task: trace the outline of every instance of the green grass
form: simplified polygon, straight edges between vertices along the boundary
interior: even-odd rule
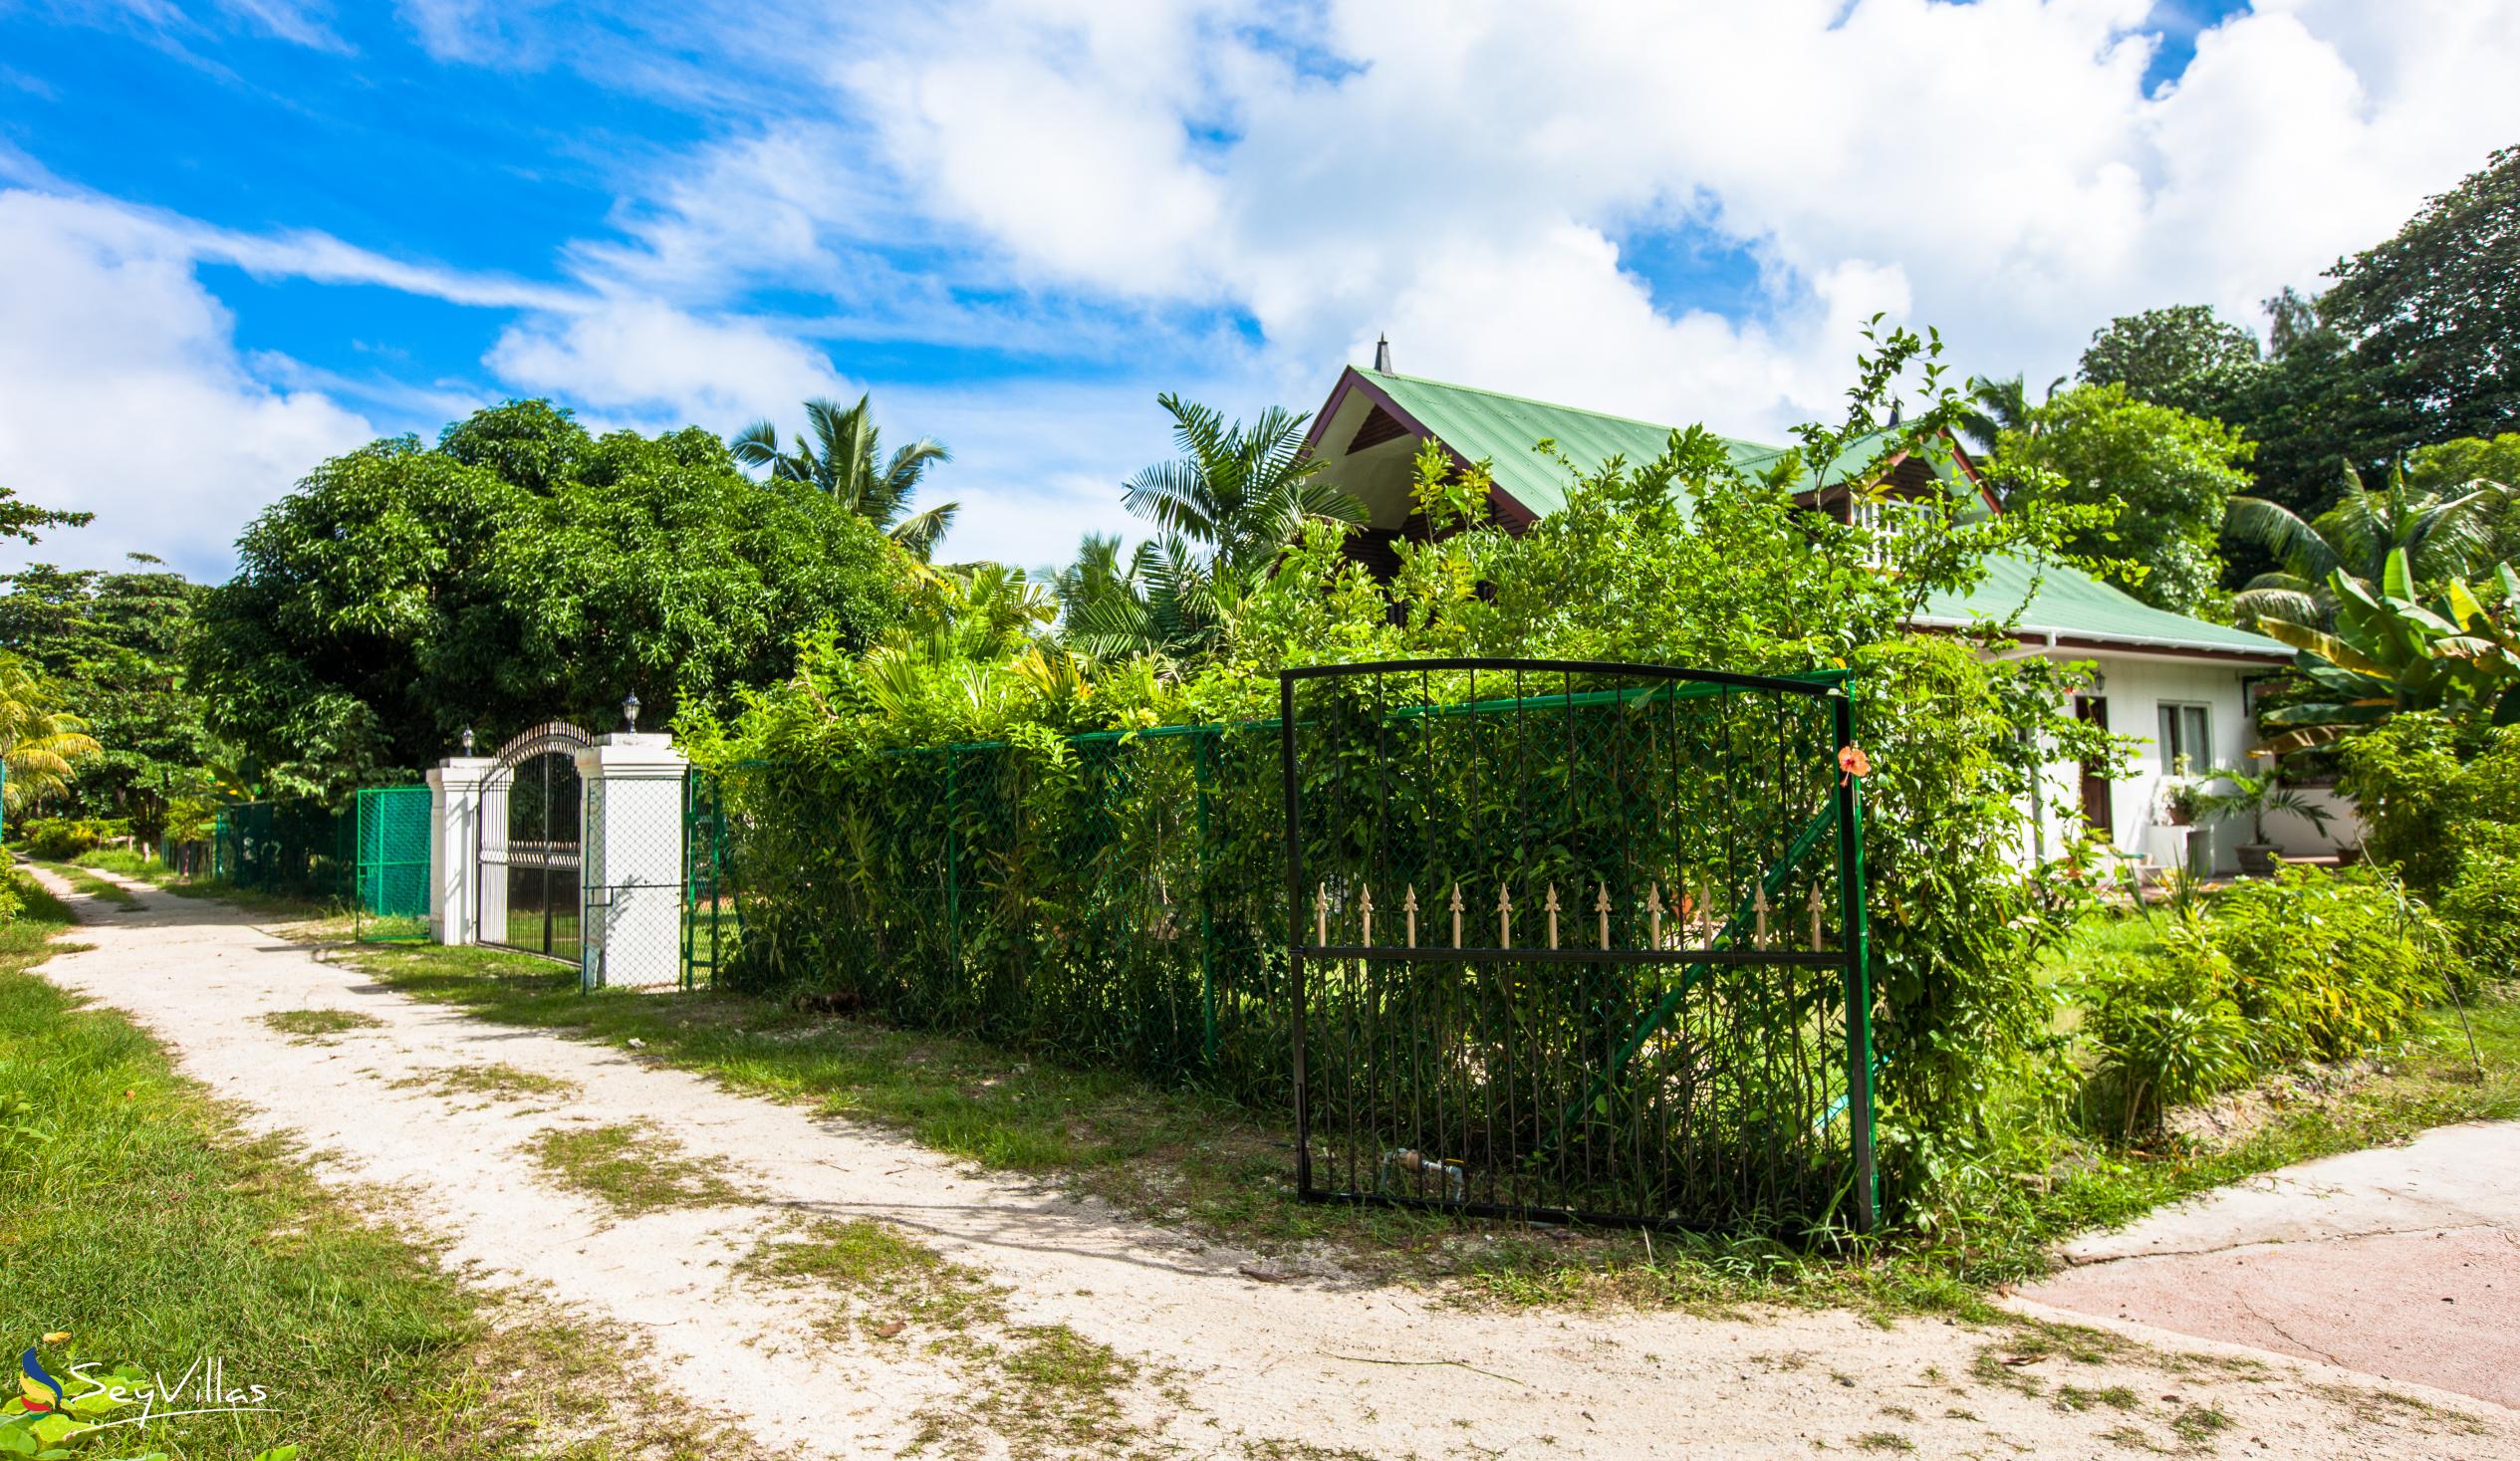
[[[135,906],[138,900],[130,891],[82,866],[72,863],[37,860],[34,864],[69,881],[75,890],[111,904],[122,906]]]
[[[157,884],[163,884],[182,881],[180,874],[154,857],[125,848],[109,848],[92,851],[75,859],[77,865],[114,873]]]
[[[505,1100],[527,1100],[575,1096],[581,1089],[573,1082],[524,1070],[502,1063],[447,1067],[423,1071],[393,1083],[398,1088],[426,1090],[447,1096],[483,1096]]]
[[[338,1009],[301,1009],[275,1012],[262,1016],[262,1023],[275,1030],[303,1040],[321,1040],[356,1030],[381,1028],[383,1022],[366,1014]]]
[[[618,1216],[636,1216],[665,1209],[726,1204],[741,1200],[740,1194],[702,1162],[687,1156],[676,1143],[644,1124],[620,1123],[593,1127],[561,1127],[541,1133],[529,1146],[530,1154],[562,1185],[600,1200]]]
[[[226,1461],[290,1442],[305,1456],[474,1461],[523,1456],[734,1456],[742,1438],[714,1439],[681,1402],[644,1392],[608,1336],[532,1313],[515,1300],[490,1308],[435,1268],[425,1248],[353,1212],[342,1195],[315,1183],[282,1141],[245,1139],[217,1104],[174,1073],[162,1051],[119,1013],[87,1006],[30,972],[69,918],[61,903],[26,884],[26,913],[0,926],[0,1303],[18,1347],[53,1330],[72,1337],[46,1349],[58,1374],[70,1359],[132,1363],[173,1377],[199,1356],[217,1356],[231,1383],[264,1385],[278,1414],[164,1418],[112,1454],[157,1449],[184,1461]]]
[[[1757,1304],[1849,1305],[1877,1316],[1935,1311],[1984,1322],[2006,1319],[1988,1300],[1990,1288],[2045,1272],[2048,1245],[2079,1232],[2126,1221],[2166,1201],[2302,1159],[2393,1140],[2442,1122],[2520,1115],[2520,1006],[2503,990],[2470,1008],[2487,1078],[2475,1080],[2455,1013],[2431,1011],[2410,1039],[2381,1054],[2386,1071],[2339,1099],[2279,1111],[2244,1138],[2219,1146],[2168,1140],[2151,1150],[2119,1150],[2064,1132],[2015,1154],[1933,1224],[1822,1254],[1763,1239],[1594,1231],[1544,1235],[1525,1225],[1457,1220],[1400,1210],[1300,1204],[1291,1198],[1291,1131],[1276,1115],[1103,1072],[1082,1071],[956,1038],[903,1031],[709,991],[669,997],[580,993],[573,973],[499,950],[421,946],[340,948],[333,953],[409,996],[453,1004],[482,1018],[625,1048],[638,1040],[641,1056],[711,1075],[729,1088],[894,1128],[930,1147],[1005,1171],[1054,1175],[1071,1188],[1200,1234],[1276,1254],[1325,1245],[1365,1277],[1459,1280],[1462,1300],[1513,1306],[1645,1305],[1723,1314]],[[2095,944],[2148,938],[2141,919],[2122,919],[2083,935]]]

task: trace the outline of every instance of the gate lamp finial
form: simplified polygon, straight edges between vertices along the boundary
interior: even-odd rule
[[[636,733],[636,723],[641,707],[641,703],[633,688],[626,697],[623,706],[627,730],[631,733]]]
[[[468,723],[460,732],[460,740],[464,756],[468,758],[473,756],[475,745],[475,731]]]

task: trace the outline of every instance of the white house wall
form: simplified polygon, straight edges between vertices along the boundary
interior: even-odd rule
[[[2265,668],[2205,659],[2097,654],[2089,651],[2058,651],[2059,660],[2089,660],[2099,668],[2099,682],[2093,691],[2107,700],[2110,730],[2137,743],[2130,772],[2111,786],[2113,842],[2122,854],[2152,866],[2174,866],[2189,829],[2170,827],[2161,808],[2167,771],[2158,746],[2159,707],[2166,702],[2209,706],[2211,767],[2192,767],[2198,773],[2221,767],[2253,765],[2246,755],[2258,742],[2245,708],[2244,681]],[[2047,765],[2038,818],[2042,855],[2055,856],[2081,832],[2081,772],[2075,763],[2060,761]],[[2359,828],[2343,800],[2322,792],[2317,798],[2343,814],[2325,836],[2314,833],[2303,819],[2280,815],[2268,818],[2268,835],[2282,852],[2292,855],[2328,854],[2359,840]],[[2245,824],[2227,822],[2194,835],[2203,849],[2201,865],[2219,874],[2237,871],[2237,846],[2249,836]]]

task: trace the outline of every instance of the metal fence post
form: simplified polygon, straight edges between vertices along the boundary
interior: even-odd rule
[[[1857,1225],[1860,1232],[1872,1232],[1879,1223],[1879,1195],[1874,1146],[1874,1072],[1863,850],[1861,778],[1841,769],[1837,788],[1841,938],[1844,945],[1849,1110],[1853,1151]],[[1852,701],[1842,690],[1832,698],[1836,742],[1841,753],[1855,745]]]
[[[1204,1062],[1211,1070],[1217,1062],[1217,1039],[1214,964],[1213,906],[1208,873],[1210,791],[1210,736],[1203,732],[1193,736],[1197,838],[1194,852],[1194,870],[1200,906],[1201,936],[1201,988]]]
[[[1299,1199],[1312,1191],[1310,1124],[1305,1043],[1307,1005],[1302,953],[1298,951],[1303,939],[1301,930],[1303,865],[1300,835],[1298,766],[1296,757],[1295,676],[1281,670],[1280,722],[1287,870],[1286,940],[1290,997],[1290,1036],[1295,1116],[1296,1189]]]

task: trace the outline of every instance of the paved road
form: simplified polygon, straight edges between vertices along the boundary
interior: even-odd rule
[[[2520,1410],[2520,1121],[2441,1127],[2404,1146],[2375,1149],[2301,1164],[2155,1214],[2126,1229],[2085,1239],[2066,1250],[2075,1266],[2021,1294],[2041,1306],[2284,1352],[2389,1378],[2435,1386]]]

